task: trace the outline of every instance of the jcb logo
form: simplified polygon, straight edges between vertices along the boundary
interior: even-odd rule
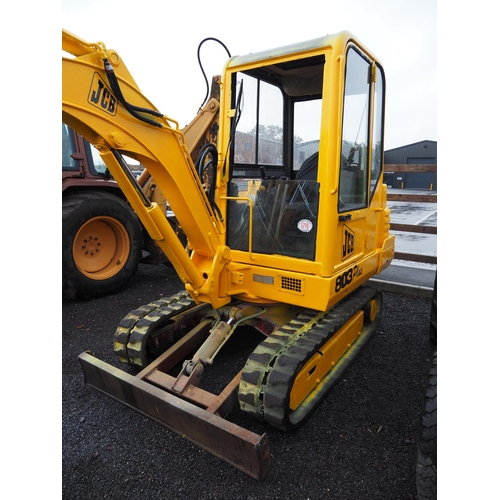
[[[351,255],[354,251],[354,232],[351,230],[345,225],[344,226],[344,237],[342,247],[342,260],[344,260]]]
[[[117,101],[111,92],[111,91],[105,84],[98,73],[94,73],[91,87],[88,98],[88,102],[92,105],[114,116],[117,110]]]

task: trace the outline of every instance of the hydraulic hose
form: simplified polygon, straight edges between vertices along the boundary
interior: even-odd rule
[[[195,163],[195,167],[202,182],[208,177],[207,181],[205,184],[205,192],[212,208],[217,214],[217,215],[222,222],[224,219],[222,214],[214,199],[215,192],[216,170],[218,158],[218,153],[216,147],[211,143],[207,143],[202,147]]]
[[[141,115],[140,113],[144,113],[161,118],[164,118],[163,114],[155,110],[139,107],[128,103],[125,99],[122,93],[112,65],[107,58],[104,58],[104,67],[111,89],[119,101],[131,115],[138,119],[156,127],[163,128],[163,124],[161,123]]]
[[[201,70],[206,83],[207,90],[206,95],[200,107],[200,110],[204,106],[208,99],[209,93],[209,83],[202,65],[200,55],[200,51],[203,44],[208,41],[214,41],[218,43],[225,49],[230,59],[231,54],[227,47],[221,41],[213,37],[209,37],[202,40],[199,45],[197,53],[198,61]]]
[[[213,174],[216,168],[218,153],[216,147],[212,143],[208,143],[203,146],[195,163],[196,168],[199,175],[202,180],[208,175],[208,184],[207,195],[213,198],[215,191],[215,179]],[[210,175],[211,171],[213,175]]]

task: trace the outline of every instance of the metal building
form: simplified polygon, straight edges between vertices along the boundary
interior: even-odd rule
[[[408,189],[424,189],[432,191],[437,191],[437,141],[424,140],[419,142],[385,151],[384,156],[384,181],[389,188]]]

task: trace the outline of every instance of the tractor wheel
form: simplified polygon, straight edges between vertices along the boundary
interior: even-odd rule
[[[420,433],[417,450],[417,468],[416,477],[418,500],[435,500],[437,497],[437,351],[435,351],[431,368],[429,375],[422,413]]]
[[[433,291],[431,309],[430,329],[429,334],[430,339],[436,346],[437,342],[437,272],[436,274]]]
[[[136,272],[139,261],[142,256],[143,239],[141,226],[136,215],[128,204],[118,197],[103,191],[82,191],[63,198],[62,215],[62,283],[63,299],[70,300],[93,298],[114,293],[124,286]]]

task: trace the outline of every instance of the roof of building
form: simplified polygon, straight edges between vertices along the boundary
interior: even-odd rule
[[[384,155],[385,157],[384,162],[387,164],[437,164],[437,141],[425,140],[385,151]]]

